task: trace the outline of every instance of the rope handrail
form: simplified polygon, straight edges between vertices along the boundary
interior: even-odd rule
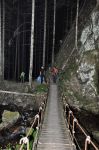
[[[20,145],[22,143],[22,144],[19,150],[22,150],[23,146],[24,146],[24,144],[27,144],[28,141],[26,143],[24,139],[28,139],[29,134],[30,134],[31,131],[33,126],[34,126],[35,123],[36,123],[36,121],[38,121],[38,125],[37,126],[39,126],[39,115],[37,114],[37,115],[35,115],[35,118],[31,126],[31,128],[29,130],[27,134],[26,137],[22,138],[22,140],[20,140]],[[22,143],[23,142],[23,143]]]
[[[38,139],[37,139],[40,128],[41,125],[44,117],[44,113],[42,112],[44,112],[46,103],[44,102],[42,102],[39,108],[39,112],[36,114],[32,124],[28,132],[25,137],[21,138],[20,141],[21,146],[19,150],[22,150],[24,145],[27,144],[27,150],[29,150],[29,139],[28,138],[30,134],[33,127],[35,126],[36,130],[37,130],[36,134],[34,138],[32,149],[33,150],[34,150],[35,146],[36,144],[37,146]]]
[[[75,136],[76,132],[75,129],[75,125],[78,127],[83,134],[84,136],[85,134],[85,141],[84,150],[88,150],[87,146],[88,148],[88,144],[92,145],[92,146],[95,150],[99,150],[99,149],[94,143],[91,139],[92,138],[88,135],[87,134],[85,130],[83,128],[79,123],[77,119],[75,117],[68,104],[66,104],[65,107],[65,113],[68,115],[64,115],[67,117],[66,120],[67,118],[68,128],[70,128],[73,138],[73,139],[77,138]],[[71,121],[71,116],[72,118],[72,124]]]

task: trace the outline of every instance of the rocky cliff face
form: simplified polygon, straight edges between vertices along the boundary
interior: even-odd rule
[[[99,113],[98,107],[99,109],[98,94],[99,85],[98,81],[99,79],[98,71],[99,53],[99,7],[97,6],[92,12],[89,17],[90,17],[86,25],[83,29],[81,33],[79,40],[81,43],[79,48],[80,54],[80,62],[77,69],[77,78],[81,87],[81,93],[82,95],[87,97],[87,99],[90,99],[92,103],[93,104],[90,108],[91,111],[93,112]],[[94,100],[97,105],[93,110],[93,107],[95,104],[93,102]],[[91,103],[89,104],[90,106],[91,104]],[[88,107],[87,108],[88,110]]]
[[[64,70],[61,73],[60,78],[64,83],[64,85],[68,85],[64,88],[66,88],[67,95],[72,95],[73,97],[71,101],[69,97],[69,102],[72,102],[73,106],[75,103],[75,107],[83,108],[93,112],[95,113],[99,113],[98,91],[99,77],[98,72],[99,51],[98,53],[99,47],[99,6],[97,5],[96,5],[95,1],[90,1],[90,5],[87,0],[86,0],[86,4],[83,6],[83,10],[80,13],[79,19],[78,34],[78,51],[75,50],[75,29],[74,25],[69,34],[63,43],[62,47],[61,48],[61,53],[57,58],[57,63],[59,67],[60,68]],[[60,60],[60,63],[58,63],[58,60]],[[68,73],[70,75],[67,77]],[[89,7],[86,6],[89,5]]]
[[[83,125],[88,127],[87,128],[97,140],[99,143],[99,127],[98,129],[99,121],[98,123],[99,117],[99,1],[97,1],[97,6],[95,2],[95,1],[90,0],[90,3],[86,0],[86,3],[79,17],[78,36],[78,52],[75,48],[75,23],[71,30],[69,34],[64,41],[59,54],[56,61],[57,66],[61,69],[59,76],[59,84],[61,92],[64,96],[63,102],[65,103],[68,102],[73,109],[76,110],[76,113],[79,112],[78,116],[80,116],[79,118]],[[83,119],[88,121],[84,124],[84,123]],[[92,123],[93,118],[95,120],[95,124],[94,122]]]
[[[88,24],[83,30],[81,34],[80,40],[81,44],[80,49],[80,55],[81,53],[80,57],[82,57],[81,61],[78,67],[77,74],[78,72],[78,76],[83,84],[84,84],[83,89],[83,93],[85,96],[85,92],[88,91],[89,91],[88,94],[90,91],[90,95],[89,96],[93,97],[93,96],[95,97],[97,93],[97,88],[99,87],[96,87],[96,83],[94,83],[99,81],[97,80],[96,82],[96,76],[98,68],[97,67],[99,59],[98,57],[99,57],[98,51],[99,49],[99,12],[98,7],[91,13],[90,18],[90,20]],[[98,79],[98,76],[97,77]]]

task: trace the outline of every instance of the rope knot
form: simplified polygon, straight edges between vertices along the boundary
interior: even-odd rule
[[[39,115],[37,114],[35,117],[35,119],[39,119]]]
[[[41,110],[43,109],[40,105],[39,110],[39,111],[43,111]]]
[[[88,136],[86,137],[86,141],[89,145],[91,141],[91,140],[90,136]]]
[[[78,123],[78,120],[75,118],[73,119],[74,123]]]
[[[37,130],[39,130],[39,127],[36,127]]]
[[[65,107],[69,107],[69,106],[66,102]]]
[[[72,114],[72,111],[70,109],[69,114]]]
[[[20,144],[24,143],[25,144],[29,143],[29,139],[26,137],[24,137],[20,139]]]
[[[41,104],[43,107],[45,105],[43,101]]]

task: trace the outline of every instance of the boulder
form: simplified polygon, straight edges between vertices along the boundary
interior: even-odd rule
[[[5,127],[10,126],[8,125],[13,125],[18,119],[20,117],[19,112],[13,112],[5,110],[4,111],[2,115],[2,123],[0,125],[0,130],[4,128]]]

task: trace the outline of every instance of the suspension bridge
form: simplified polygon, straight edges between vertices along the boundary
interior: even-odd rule
[[[82,133],[84,137],[83,148],[85,150],[89,150],[89,144],[92,149],[93,150],[99,150],[99,149],[94,143],[91,139],[91,137],[90,137],[79,123],[78,121],[73,114],[73,113],[70,109],[68,104],[65,105],[65,110],[64,112],[62,100],[59,99],[58,94],[58,89],[57,84],[52,84],[51,82],[49,89],[48,100],[43,102],[40,107],[39,110],[38,114],[36,115],[33,123],[30,129],[30,130],[36,125],[37,132],[36,133],[35,138],[33,142],[32,150],[74,150],[82,150],[76,138],[76,129],[78,133],[78,130]],[[29,148],[29,137],[28,139],[29,133],[31,131],[29,131],[26,137],[22,138],[21,141],[22,144],[19,150],[23,150],[23,145],[26,144],[27,146],[27,150],[31,150]]]
[[[70,136],[70,133],[67,127],[66,126],[65,120],[64,120],[62,111],[62,107],[61,103],[58,98],[57,87],[55,84],[51,84],[50,87],[49,96],[47,106],[45,113],[44,121],[40,135],[38,144],[37,149],[38,150],[53,150],[51,149],[58,150],[66,150],[64,149],[70,150],[75,150],[73,142]]]

